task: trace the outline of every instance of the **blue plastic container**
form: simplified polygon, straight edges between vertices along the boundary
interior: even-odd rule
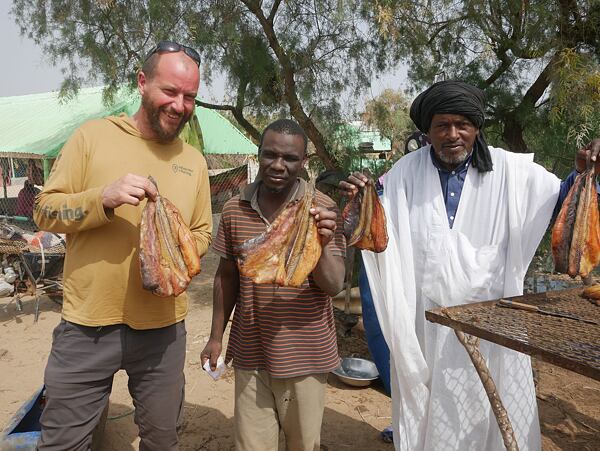
[[[41,433],[40,417],[45,403],[44,392],[44,386],[37,390],[29,400],[23,404],[11,419],[6,427],[0,436],[0,451],[27,450],[35,450]]]
[[[2,432],[0,436],[0,451],[35,451],[41,435],[41,429],[40,418],[45,405],[44,386],[38,389],[29,400],[24,403],[10,420],[7,426]],[[98,424],[94,430],[91,445],[92,451],[98,451],[101,447],[102,439],[108,412],[108,405],[107,405]]]

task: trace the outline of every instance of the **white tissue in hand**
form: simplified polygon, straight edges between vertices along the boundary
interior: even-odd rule
[[[227,367],[222,356],[218,356],[216,368],[213,372],[210,366],[210,361],[208,358],[204,363],[203,368],[207,373],[207,374],[213,378],[213,380],[216,380],[226,371]]]

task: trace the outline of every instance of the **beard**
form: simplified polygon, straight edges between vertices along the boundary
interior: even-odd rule
[[[181,114],[181,118],[179,124],[174,129],[168,130],[163,127],[160,120],[160,114],[167,111],[167,107],[155,107],[149,98],[143,96],[142,101],[142,105],[147,113],[149,124],[152,130],[156,133],[159,141],[164,143],[172,141],[179,136],[179,134],[193,113],[187,115]]]
[[[267,191],[271,193],[272,194],[278,194],[282,193],[285,189],[285,187],[272,187],[267,185],[263,183],[263,185]]]
[[[263,174],[259,167],[259,173],[256,179],[261,181],[260,185],[261,189],[273,195],[280,195],[288,193],[293,189],[297,182],[295,177],[290,178],[285,184],[281,185],[271,185],[269,181],[267,176]]]
[[[434,149],[434,152],[437,158],[444,163],[451,165],[459,165],[463,163],[468,157],[472,150],[466,148],[458,154],[451,155],[443,152],[439,152]]]

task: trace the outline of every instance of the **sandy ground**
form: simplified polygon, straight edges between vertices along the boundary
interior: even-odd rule
[[[216,268],[216,258],[209,254],[203,261],[203,272],[193,281],[189,316],[186,321],[188,333],[186,372],[187,382],[185,412],[181,433],[181,450],[233,450],[233,375],[229,373],[215,383],[202,370],[199,363],[199,355],[210,333],[212,277]],[[51,344],[51,331],[60,320],[60,307],[46,298],[42,298],[40,319],[36,325],[33,321],[33,299],[26,298],[23,313],[17,314],[13,303],[3,310],[8,299],[0,299],[0,425],[4,425],[24,401],[42,384],[44,368]],[[593,380],[542,362],[536,362],[539,377],[538,396],[544,450],[600,450],[600,383]],[[393,450],[392,446],[379,440],[379,432],[390,423],[391,402],[378,384],[367,388],[354,388],[343,385],[332,374],[329,379],[322,433],[322,450]],[[120,372],[116,374],[102,449],[108,451],[122,451],[138,449],[137,428],[133,422],[131,399],[127,390],[125,373]],[[353,354],[367,356],[366,345],[360,327],[355,327],[350,338],[338,337],[342,356]]]

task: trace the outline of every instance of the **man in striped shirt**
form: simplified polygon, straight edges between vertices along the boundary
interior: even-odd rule
[[[317,191],[316,208],[312,209],[323,246],[322,256],[314,270],[299,288],[254,283],[238,273],[236,248],[245,241],[262,233],[290,201],[302,198],[308,184],[298,176],[306,161],[307,136],[298,124],[283,118],[270,124],[263,133],[259,149],[259,170],[257,181],[247,186],[242,193],[226,203],[213,249],[221,258],[214,282],[211,337],[201,355],[202,365],[207,359],[214,370],[222,348],[222,336],[234,305],[235,310],[226,357],[226,361],[232,360],[235,368],[235,406],[236,450],[241,451],[277,451],[280,427],[284,433],[288,451],[317,451],[320,447],[320,434],[327,374],[339,365],[334,321],[332,312],[331,297],[341,291],[343,285],[345,248],[341,218],[334,201]]]

